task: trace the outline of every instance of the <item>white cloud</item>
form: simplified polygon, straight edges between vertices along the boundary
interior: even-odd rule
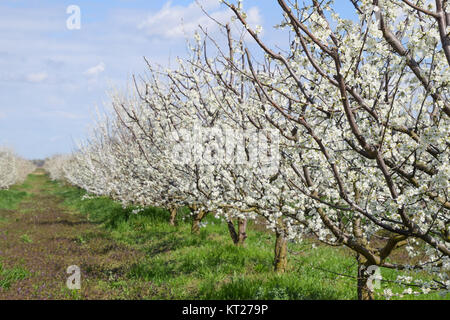
[[[39,83],[47,79],[48,78],[48,74],[45,72],[41,72],[37,73],[33,73],[29,74],[26,76],[26,80],[29,82],[35,83]]]
[[[102,62],[99,63],[99,64],[86,70],[84,73],[86,75],[91,76],[95,76],[103,72],[104,72],[105,68],[105,64]]]
[[[218,27],[216,23],[206,15],[195,1],[186,6],[174,5],[169,1],[157,12],[148,16],[145,20],[138,25],[138,28],[144,30],[148,36],[160,36],[164,38],[173,39],[187,37],[191,37],[198,28],[199,24],[210,32],[214,32]],[[228,8],[221,7],[219,0],[199,0],[198,2],[209,15],[216,20],[222,23],[229,22],[233,14]],[[261,23],[261,18],[258,7],[253,7],[246,11],[248,23],[252,26]]]

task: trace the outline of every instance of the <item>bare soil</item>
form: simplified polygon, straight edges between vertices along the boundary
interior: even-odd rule
[[[142,294],[151,295],[150,286],[143,283],[131,285],[126,277],[127,272],[132,264],[137,261],[142,254],[134,249],[115,242],[99,225],[89,222],[85,215],[70,211],[62,205],[62,199],[47,192],[46,187],[47,178],[38,171],[27,191],[32,195],[21,202],[17,210],[0,210],[0,261],[4,270],[18,267],[26,269],[30,273],[25,279],[14,281],[9,288],[0,288],[0,299],[89,299],[140,298]],[[81,290],[69,290],[65,284],[70,274],[66,273],[70,265],[77,265],[81,271]]]

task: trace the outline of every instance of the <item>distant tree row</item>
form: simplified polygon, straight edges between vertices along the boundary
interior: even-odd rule
[[[18,156],[10,149],[4,147],[0,147],[0,189],[4,189],[9,187],[14,184],[19,183],[24,181],[28,174],[35,170],[35,166],[33,163]]]

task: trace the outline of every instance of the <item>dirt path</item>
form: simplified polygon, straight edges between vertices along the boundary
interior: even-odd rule
[[[125,273],[141,254],[132,249],[114,242],[100,226],[89,222],[84,215],[71,212],[63,206],[62,199],[49,193],[50,184],[47,177],[38,171],[27,180],[27,192],[32,194],[23,200],[17,210],[0,210],[0,299],[95,299],[138,298],[140,293],[130,292]],[[70,275],[65,272],[70,265],[77,265],[81,270],[81,290],[69,290],[65,284]],[[132,285],[137,290],[141,289]]]

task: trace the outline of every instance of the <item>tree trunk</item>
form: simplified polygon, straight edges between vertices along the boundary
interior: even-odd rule
[[[231,220],[227,220],[227,224],[230,235],[234,244],[237,245],[239,239],[238,238],[238,234],[236,232],[234,224],[232,220],[230,219]]]
[[[247,238],[246,232],[247,220],[245,219],[240,219],[239,217],[238,222],[238,231],[237,233],[233,222],[231,219],[227,221],[227,225],[232,239],[234,244],[238,246],[243,246],[246,238]]]
[[[200,232],[200,223],[202,220],[206,215],[206,211],[202,210],[200,210],[194,217],[192,225],[191,232],[193,234],[199,234]]]
[[[287,240],[283,232],[277,231],[276,232],[275,254],[274,267],[274,271],[278,273],[284,273],[286,269],[287,265]]]
[[[170,207],[170,225],[175,226],[176,223],[177,209],[176,207],[172,207],[171,209]]]
[[[247,225],[247,219],[243,219],[239,218],[238,221],[238,244],[239,246],[243,246],[245,241],[247,237],[246,231]]]
[[[358,258],[358,273],[357,288],[358,300],[374,300],[374,295],[373,291],[369,288],[368,283],[369,278],[371,275],[366,272],[367,267],[368,267],[367,263],[362,263]]]

